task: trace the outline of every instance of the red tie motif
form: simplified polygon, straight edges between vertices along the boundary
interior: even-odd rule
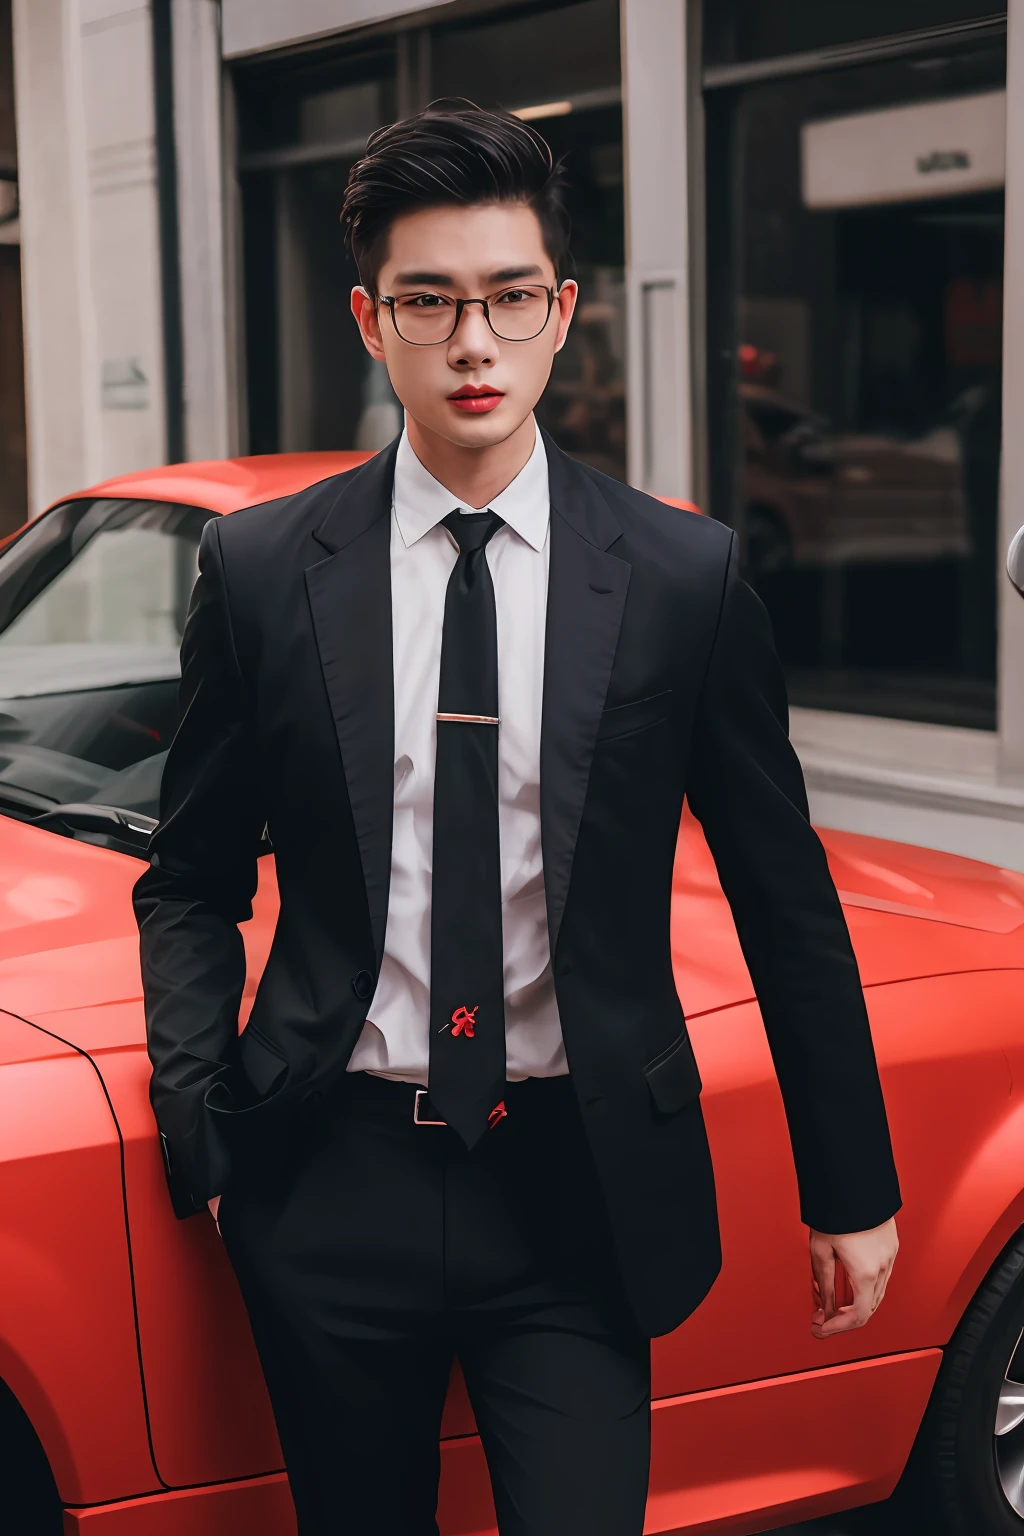
[[[473,1038],[475,1033],[475,1020],[479,1005],[475,1005],[471,1010],[461,1005],[452,1015],[452,1035],[457,1036],[461,1033],[465,1033],[466,1038]]]

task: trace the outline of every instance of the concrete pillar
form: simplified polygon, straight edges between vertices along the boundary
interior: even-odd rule
[[[228,351],[227,275],[225,261],[225,205],[222,166],[221,50],[218,0],[172,0],[174,123],[176,153],[184,382],[185,444],[188,459],[221,458],[236,450]]]
[[[627,239],[627,338],[628,474],[632,484],[653,493],[692,498],[694,485],[689,312],[689,221],[687,159],[687,36],[685,0],[621,0]]]
[[[63,494],[111,474],[162,462],[166,450],[151,21],[147,0],[14,0],[14,42],[23,261],[30,509],[36,511]]]

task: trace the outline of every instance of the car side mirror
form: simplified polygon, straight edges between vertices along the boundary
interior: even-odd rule
[[[835,461],[835,447],[831,436],[810,422],[801,422],[781,439],[788,467],[794,473],[825,475],[832,473]]]
[[[1011,581],[1020,595],[1024,597],[1024,527],[1022,527],[1013,538],[1009,547],[1007,558],[1007,572]]]

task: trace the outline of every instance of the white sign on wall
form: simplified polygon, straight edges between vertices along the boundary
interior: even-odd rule
[[[138,357],[106,359],[102,364],[102,406],[104,410],[147,410],[150,404],[149,382]]]
[[[974,95],[896,107],[804,124],[801,129],[802,189],[805,206],[818,210],[947,196],[1000,188],[1005,182],[1006,91],[991,91]]]

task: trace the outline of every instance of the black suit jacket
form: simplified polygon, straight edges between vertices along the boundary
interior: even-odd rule
[[[758,996],[788,1114],[805,1222],[827,1232],[865,1230],[890,1217],[901,1203],[857,964],[821,846],[810,825],[800,767],[788,741],[786,693],[763,606],[738,576],[734,535],[718,522],[670,508],[568,458],[550,440],[551,544],[541,751],[542,846],[555,988],[571,1076],[608,1208],[626,1288],[639,1325],[653,1336],[675,1327],[705,1295],[721,1265],[713,1176],[699,1101],[700,1080],[673,980],[669,922],[673,861],[684,794],[703,826],[729,900]],[[290,497],[208,523],[182,649],[182,724],[168,756],[151,866],[136,885],[155,1106],[177,1214],[188,1215],[279,1144],[338,1084],[366,1017],[383,953],[391,860],[394,724],[389,542],[395,444],[365,465]],[[237,925],[249,916],[264,825],[274,846],[281,901],[277,932],[246,1031],[236,1033],[246,963]]]

